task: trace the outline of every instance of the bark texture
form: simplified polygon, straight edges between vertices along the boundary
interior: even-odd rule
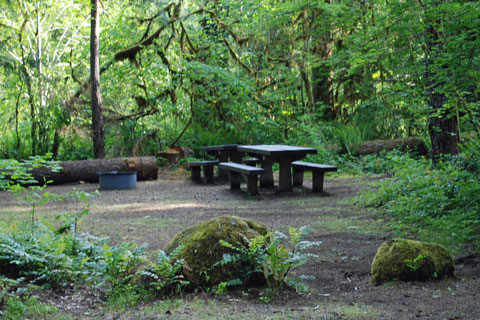
[[[369,141],[363,141],[359,143],[357,150],[353,152],[353,156],[358,156],[370,154],[378,154],[382,151],[391,151],[395,149],[402,151],[412,151],[417,153],[420,155],[428,155],[428,149],[423,140],[419,138],[406,138],[404,139],[381,140]],[[338,145],[328,145],[327,149],[338,151]]]
[[[63,169],[59,172],[53,172],[47,168],[37,168],[32,171],[35,180],[41,182],[51,180],[53,184],[73,183],[78,181],[93,182],[98,182],[99,178],[96,172],[121,171],[126,171],[137,172],[137,180],[156,180],[158,177],[158,168],[156,158],[152,156],[150,157],[130,157],[122,158],[100,159],[84,160],[60,162],[59,164]]]
[[[445,105],[447,98],[441,89],[445,87],[444,79],[441,78],[436,71],[439,68],[447,68],[439,62],[439,55],[446,50],[437,28],[442,22],[433,18],[433,21],[429,21],[426,31],[426,48],[427,52],[426,59],[426,74],[428,103],[431,110],[431,114],[428,120],[428,129],[432,145],[432,156],[434,160],[443,154],[448,154],[455,155],[459,153],[459,149],[458,145],[459,139],[459,135],[457,114],[451,108]],[[443,1],[434,1],[432,4],[432,10],[437,8]]]
[[[91,26],[90,47],[91,89],[91,99],[92,121],[92,130],[93,140],[94,158],[105,158],[104,128],[102,117],[102,110],[103,106],[100,88],[99,47],[99,23],[98,4],[98,0],[91,0]]]

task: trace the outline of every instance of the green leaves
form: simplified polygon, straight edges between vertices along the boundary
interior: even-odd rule
[[[278,289],[288,285],[298,291],[306,291],[308,287],[303,283],[302,278],[308,279],[302,276],[292,277],[288,276],[290,271],[306,263],[309,258],[315,258],[317,255],[302,252],[311,247],[320,245],[321,241],[312,242],[305,239],[311,229],[308,225],[299,229],[290,227],[288,236],[280,232],[269,233],[264,236],[259,236],[250,240],[246,239],[248,246],[239,245],[239,246],[220,240],[220,243],[234,252],[230,254],[224,254],[223,258],[213,266],[217,267],[232,264],[238,264],[244,267],[242,279],[233,279],[235,282],[228,282],[229,285],[239,284],[243,284],[256,274],[262,274],[269,288]]]
[[[156,261],[152,261],[147,268],[138,272],[144,280],[147,288],[153,290],[154,294],[160,296],[166,296],[170,294],[176,294],[181,293],[184,288],[189,285],[189,281],[185,280],[182,274],[182,268],[184,263],[184,259],[176,259],[177,256],[183,248],[182,246],[178,246],[169,256],[164,251],[160,250],[158,252]]]
[[[398,163],[395,170],[395,176],[378,184],[379,189],[370,194],[370,200],[366,204],[380,207],[382,211],[393,216],[396,221],[394,225],[402,237],[414,234],[426,240],[439,242],[453,249],[469,244],[478,248],[478,232],[480,228],[480,220],[477,213],[480,208],[480,187],[478,183],[478,172],[470,172],[463,169],[467,160],[462,157],[446,158],[434,167],[430,161],[424,160],[407,159],[402,163]],[[478,161],[472,158],[473,162]]]

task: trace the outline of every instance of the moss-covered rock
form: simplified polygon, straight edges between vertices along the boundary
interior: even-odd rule
[[[190,281],[194,286],[213,286],[221,282],[230,280],[236,278],[242,278],[241,267],[234,264],[213,267],[214,264],[221,260],[225,253],[231,253],[231,250],[221,245],[219,240],[223,240],[235,246],[243,245],[247,245],[246,239],[252,239],[261,235],[267,235],[267,230],[265,226],[255,221],[234,216],[223,216],[211,219],[187,228],[175,236],[165,250],[168,255],[179,246],[184,246],[178,255],[176,259],[184,259],[183,273],[186,279]]]
[[[372,281],[376,284],[380,284],[387,281],[394,280],[413,281],[418,280],[422,281],[435,278],[441,278],[453,275],[454,265],[453,259],[444,246],[438,244],[402,239],[395,239],[389,242],[384,242],[379,248],[372,264]]]

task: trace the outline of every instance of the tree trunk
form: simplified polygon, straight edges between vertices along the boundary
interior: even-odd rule
[[[313,90],[313,94],[314,102],[316,106],[322,104],[327,107],[324,111],[323,118],[326,120],[334,120],[336,116],[334,108],[334,103],[332,79],[332,71],[330,67],[326,65],[320,65],[313,68],[312,67]],[[323,45],[317,45],[314,51],[315,56],[322,59],[323,61],[327,61],[331,56],[331,45],[332,44],[328,43]]]
[[[428,120],[428,129],[432,145],[432,156],[435,161],[439,155],[446,154],[455,155],[459,153],[459,149],[458,145],[459,139],[459,135],[457,114],[449,107],[444,106],[447,99],[445,95],[442,91],[444,84],[437,76],[434,68],[439,68],[438,63],[438,55],[443,49],[443,45],[438,32],[437,27],[442,22],[435,19],[429,22],[426,31],[426,48],[427,52],[426,57],[426,72],[427,94],[428,102],[431,113]],[[438,5],[440,1],[435,1],[430,9],[432,12],[427,12],[426,16],[431,16]]]
[[[445,95],[433,92],[429,92],[429,107],[433,110],[441,110],[439,115],[436,113],[430,116],[428,120],[428,128],[432,146],[432,156],[435,160],[440,154],[448,154],[455,155],[459,153],[459,149],[458,145],[459,139],[458,122],[456,114],[452,112],[452,110],[445,108],[442,110],[445,99],[446,101]]]
[[[59,172],[53,172],[47,168],[37,168],[32,171],[34,178],[42,184],[44,180],[48,181],[51,180],[53,184],[74,183],[79,181],[92,182],[98,182],[99,178],[96,172],[122,171],[137,172],[137,181],[153,179],[154,181],[158,176],[158,168],[156,158],[152,156],[150,157],[136,157],[120,158],[102,159],[84,160],[60,162],[59,164],[63,169]]]
[[[307,107],[310,112],[313,111],[314,107],[314,100],[312,88],[310,79],[309,78],[307,70],[302,61],[300,64],[299,62],[299,67],[301,76],[304,86],[307,99]]]
[[[99,23],[98,0],[91,0],[91,25],[90,48],[90,61],[91,83],[91,99],[92,121],[93,146],[95,158],[105,158],[104,130],[102,115],[102,109],[103,107],[100,89],[100,78],[99,55]]]

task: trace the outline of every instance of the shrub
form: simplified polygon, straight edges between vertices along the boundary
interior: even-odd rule
[[[416,160],[408,157],[405,162],[397,164],[394,177],[375,184],[378,189],[363,196],[364,204],[381,208],[385,213],[390,214],[396,218],[395,228],[400,236],[417,235],[424,239],[437,242],[450,247],[460,247],[467,244],[477,247],[480,243],[480,217],[478,213],[480,209],[480,188],[478,172],[472,172],[465,170],[461,162],[456,158],[446,158],[435,165],[429,160]]]

